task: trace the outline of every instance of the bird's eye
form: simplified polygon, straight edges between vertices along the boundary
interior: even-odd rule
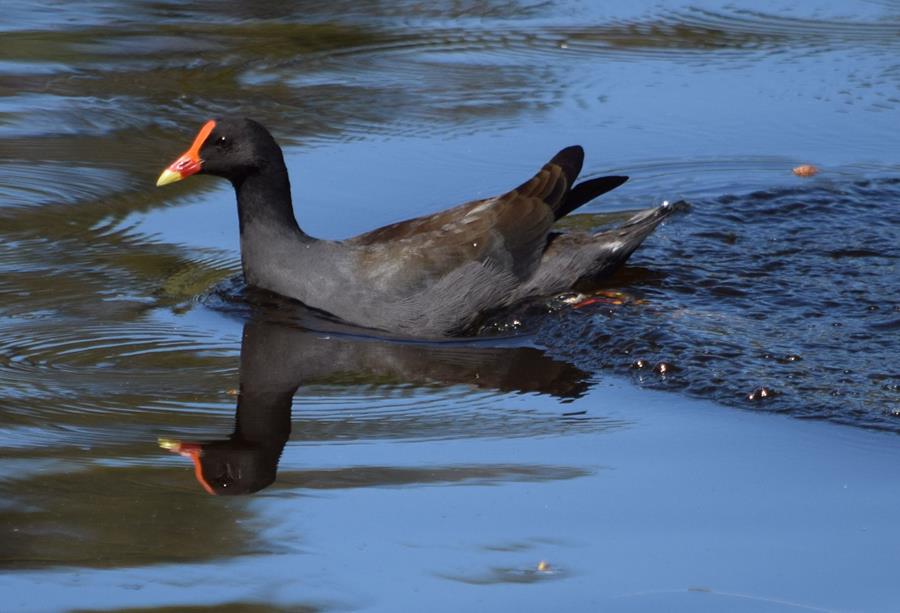
[[[229,144],[229,139],[225,136],[219,136],[216,140],[216,145],[221,147],[227,145],[225,144]]]

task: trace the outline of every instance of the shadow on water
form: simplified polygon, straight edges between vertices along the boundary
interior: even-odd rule
[[[293,436],[296,441],[330,439],[331,420],[303,419],[303,397],[295,402],[294,395],[300,385],[433,386],[465,385],[474,389],[504,392],[549,394],[569,401],[582,396],[589,388],[589,374],[569,364],[548,357],[533,347],[489,347],[477,344],[408,344],[372,339],[358,340],[308,331],[277,323],[261,321],[245,324],[241,349],[240,378],[234,431],[228,439],[198,443],[161,438],[160,446],[192,459],[199,484],[210,494],[231,495],[253,493],[275,482],[278,461],[294,427],[302,429]],[[419,408],[387,411],[359,422],[348,416],[342,423],[341,436],[351,438],[393,437],[440,438],[460,436],[540,436],[549,424],[532,416],[492,410],[470,412],[447,407],[437,413]],[[333,471],[296,473],[287,480],[292,487],[321,488],[440,482],[565,478],[571,469],[541,466],[494,466],[409,468],[370,467]]]
[[[278,309],[254,305],[242,335],[236,413],[231,417],[222,385],[231,378],[221,356],[193,367],[179,357],[179,381],[172,379],[161,347],[112,347],[126,355],[154,354],[157,366],[135,365],[133,374],[103,382],[105,391],[124,385],[131,397],[112,397],[105,403],[89,391],[72,406],[58,406],[57,421],[38,432],[9,424],[0,489],[6,492],[0,511],[0,521],[13,529],[2,532],[0,567],[23,568],[66,565],[97,567],[183,562],[251,555],[279,547],[277,543],[255,537],[254,510],[242,502],[220,503],[198,491],[226,495],[251,494],[273,484],[286,444],[295,446],[294,459],[275,487],[281,496],[323,490],[424,485],[489,485],[566,480],[587,476],[592,470],[555,463],[521,462],[452,462],[413,466],[382,464],[325,468],[303,467],[303,446],[386,440],[404,442],[553,436],[618,429],[627,425],[622,420],[565,411],[565,403],[585,395],[592,383],[589,373],[512,339],[431,344],[398,342],[345,335],[350,329],[262,292]],[[564,402],[542,410],[505,405],[504,399],[549,395]],[[165,457],[153,446],[155,430],[163,447],[191,458],[198,485],[191,483],[180,459]],[[72,386],[84,371],[73,364],[56,364],[57,383]],[[138,524],[143,532],[157,535],[153,544],[137,547],[131,535]],[[233,422],[232,435],[211,440],[202,433],[227,428]],[[248,315],[246,301],[231,314]],[[316,331],[297,326],[298,321],[316,326]],[[130,415],[122,412],[124,401],[132,406]]]

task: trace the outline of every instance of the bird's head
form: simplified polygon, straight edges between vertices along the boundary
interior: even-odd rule
[[[259,123],[246,118],[208,120],[197,134],[190,148],[164,170],[157,181],[157,187],[178,181],[195,174],[207,174],[223,177],[235,182],[251,174],[261,172],[274,163],[283,161],[280,148],[270,133]]]

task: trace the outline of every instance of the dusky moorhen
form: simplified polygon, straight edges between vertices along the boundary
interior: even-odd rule
[[[562,149],[529,180],[503,195],[476,200],[433,214],[392,224],[346,240],[319,240],[301,231],[293,212],[288,174],[280,147],[264,126],[248,118],[228,118],[206,121],[189,149],[159,175],[158,187],[198,173],[224,177],[232,183],[237,196],[243,273],[246,282],[327,312],[353,324],[414,337],[439,337],[465,334],[486,314],[528,298],[557,294],[575,286],[598,281],[619,267],[673,209],[669,204],[641,211],[613,230],[595,233],[553,231],[554,222],[596,197],[623,184],[628,176],[606,176],[575,184],[585,154],[579,145]]]

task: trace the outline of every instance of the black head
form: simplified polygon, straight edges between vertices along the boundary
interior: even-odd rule
[[[180,180],[197,173],[208,174],[227,178],[233,182],[238,182],[252,174],[263,173],[273,168],[282,169],[284,165],[281,149],[267,129],[257,122],[246,118],[226,118],[209,121],[201,128],[189,150],[172,163],[159,177],[158,186]]]
[[[214,128],[200,148],[201,173],[234,179],[264,170],[274,163],[283,166],[281,149],[267,129],[257,122],[246,118],[217,120]]]

